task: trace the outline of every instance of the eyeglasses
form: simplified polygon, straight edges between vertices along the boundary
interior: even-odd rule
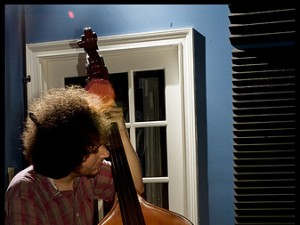
[[[88,154],[83,157],[83,162],[87,160],[91,153],[92,154],[97,154],[99,151],[99,149],[102,144],[95,144],[97,145],[92,145],[87,148]]]
[[[94,154],[98,153],[99,149],[102,144],[97,144],[95,145],[89,146],[87,149],[87,150],[90,154]]]

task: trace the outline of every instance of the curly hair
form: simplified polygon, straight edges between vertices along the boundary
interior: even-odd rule
[[[69,86],[65,88],[54,88],[41,94],[39,98],[33,101],[29,108],[29,114],[25,122],[25,127],[21,137],[23,144],[25,157],[34,167],[35,171],[42,175],[56,179],[58,179],[66,176],[80,166],[84,157],[89,154],[87,147],[98,143],[105,143],[109,132],[109,124],[105,115],[105,106],[99,97],[86,91],[86,90],[78,86]]]

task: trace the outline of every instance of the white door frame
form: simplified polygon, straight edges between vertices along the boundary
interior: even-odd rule
[[[167,30],[163,31],[139,33],[134,34],[118,35],[102,37],[98,37],[98,46],[101,46],[98,52],[117,51],[136,48],[154,48],[172,45],[178,45],[179,76],[181,80],[182,100],[184,119],[183,143],[186,150],[183,157],[185,169],[185,197],[186,201],[184,215],[192,221],[196,225],[198,220],[198,199],[197,150],[195,100],[194,47],[193,36],[195,31],[191,28]],[[41,63],[48,58],[56,57],[54,58],[78,57],[79,53],[84,53],[84,49],[77,47],[77,40],[68,40],[64,41],[47,42],[30,44],[26,44],[26,55],[27,75],[31,75],[31,81],[27,86],[28,104],[44,90],[48,90],[43,81],[41,67]]]

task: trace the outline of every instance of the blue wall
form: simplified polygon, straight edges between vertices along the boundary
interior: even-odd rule
[[[8,166],[12,166],[20,170],[23,166],[19,137],[21,131],[24,111],[23,78],[24,74],[22,46],[24,42],[31,43],[73,39],[78,39],[82,35],[84,27],[89,26],[96,32],[98,36],[103,36],[174,29],[192,27],[205,37],[206,82],[207,124],[207,162],[208,184],[208,204],[207,215],[201,215],[200,225],[234,225],[233,167],[232,100],[231,52],[232,48],[229,39],[229,9],[227,5],[190,5],[24,5],[5,5],[5,169],[6,175]],[[68,16],[69,11],[74,12],[74,19]],[[22,32],[22,25],[25,21],[25,36]]]

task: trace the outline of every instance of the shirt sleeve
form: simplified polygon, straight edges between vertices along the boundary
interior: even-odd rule
[[[28,197],[26,197],[18,190],[11,190],[6,194],[5,209],[5,225],[39,225],[44,224],[42,225],[47,225],[48,223],[44,221],[43,213],[41,211],[35,204],[33,200],[34,196],[34,191],[29,189],[27,191]]]

